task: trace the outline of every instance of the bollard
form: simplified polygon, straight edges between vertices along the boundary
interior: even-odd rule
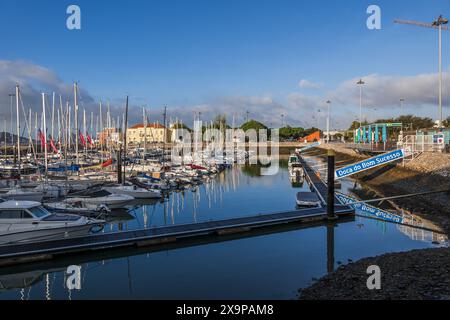
[[[335,154],[334,150],[329,149],[327,154],[328,168],[328,174],[327,185],[328,189],[327,204],[327,215],[328,219],[335,219],[336,217],[334,212],[335,196],[334,198],[335,192],[335,188],[334,190],[335,184],[334,176],[335,172]]]

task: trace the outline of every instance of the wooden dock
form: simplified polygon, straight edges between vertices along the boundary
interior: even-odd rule
[[[132,246],[141,247],[170,244],[185,240],[215,236],[225,236],[248,233],[254,230],[293,223],[299,223],[303,225],[322,223],[327,221],[326,207],[299,210],[255,215],[222,220],[157,227],[153,228],[119,232],[94,234],[88,236],[46,241],[35,243],[23,243],[0,246],[0,266],[34,262],[51,259],[57,256],[99,250],[107,250]],[[305,170],[306,176],[313,189],[317,192],[322,202],[326,204],[327,189],[325,185],[302,158]],[[351,207],[344,205],[337,199],[335,209],[335,213],[338,218],[354,216],[354,211]]]

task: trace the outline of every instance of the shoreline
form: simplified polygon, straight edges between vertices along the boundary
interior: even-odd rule
[[[450,248],[434,248],[432,249],[424,249],[398,253],[391,253],[369,258],[365,258],[340,267],[334,272],[322,278],[311,286],[299,291],[299,299],[304,300],[450,300]],[[373,265],[379,266],[381,275],[381,290],[368,290],[367,285],[367,279],[371,275],[367,273],[367,268]]]
[[[387,165],[372,169],[360,174],[354,176],[355,180],[364,187],[382,197],[396,196],[414,193],[441,190],[446,187],[450,187],[450,162],[447,168],[442,161],[443,155],[439,154],[423,154],[423,161],[420,157],[412,162],[408,163],[404,166],[400,164],[394,165]],[[450,192],[436,194],[416,196],[402,199],[389,200],[389,203],[398,210],[402,210],[422,220],[434,223],[443,232],[450,236]],[[369,156],[362,156],[351,150],[347,150],[343,151],[341,147],[336,148],[330,145],[336,151],[336,161],[340,161],[344,159],[359,161]],[[321,146],[319,149],[323,151],[328,148]],[[444,157],[449,156],[450,161],[450,155],[444,155]],[[424,162],[430,165],[423,165]],[[435,163],[434,166],[429,163]]]
[[[323,277],[307,288],[299,290],[299,299],[306,300],[379,300],[392,299],[397,300],[412,299],[435,300],[450,300],[450,247],[414,250],[372,257],[368,257],[342,266],[332,273]],[[355,175],[355,180],[365,189],[381,197],[393,196],[433,190],[439,190],[450,185],[450,163],[446,166],[446,158],[450,155],[432,154],[424,154],[422,158],[406,164],[389,165],[369,170],[362,174]],[[450,233],[450,193],[445,193],[392,200],[388,200],[390,204],[399,211],[403,210],[411,214],[426,224],[433,224],[449,237]],[[366,271],[369,265],[375,265],[380,266],[382,290],[368,290],[366,284],[369,276]],[[330,146],[336,153],[336,162],[345,159],[352,160],[356,162],[369,157],[360,155],[351,150],[344,150]],[[316,154],[323,157],[323,151],[329,149],[321,146]]]

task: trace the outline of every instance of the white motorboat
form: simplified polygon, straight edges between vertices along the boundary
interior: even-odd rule
[[[162,194],[160,190],[152,189],[146,189],[138,187],[134,185],[129,186],[127,185],[113,185],[115,186],[104,187],[103,189],[113,194],[129,195],[130,196],[134,197],[136,199],[154,199],[161,198]]]
[[[304,178],[304,171],[302,167],[291,167],[289,171],[290,176],[291,178],[295,178],[299,179]]]
[[[297,195],[296,202],[298,207],[321,207],[321,202],[318,196],[315,192],[298,192]]]
[[[301,164],[299,158],[298,159],[297,155],[293,154],[289,157],[288,163],[288,167],[297,166],[299,166]]]
[[[28,201],[32,201],[41,202],[43,198],[43,192],[39,191],[34,191],[23,189],[19,187],[14,187],[8,191],[0,194],[0,198],[7,200]]]
[[[34,188],[33,191],[35,191],[43,193],[43,197],[46,198],[58,198],[63,197],[67,195],[67,189],[63,186],[54,185],[46,184],[40,184]]]
[[[99,206],[104,205],[111,209],[118,209],[123,208],[135,199],[133,196],[122,194],[108,194],[110,195],[95,197],[79,197],[69,198],[65,200],[67,203],[71,203],[82,202],[84,207],[93,210],[97,209]]]
[[[93,210],[91,205],[90,208],[86,207],[83,202],[79,201],[80,202],[73,202],[62,201],[58,202],[52,202],[44,204],[44,207],[50,211],[55,212],[60,212],[71,213],[86,216],[98,216],[105,215],[111,211],[108,207],[104,204],[99,205],[98,207]]]
[[[27,242],[37,242],[47,240],[58,239],[86,235],[96,228],[103,227],[104,221],[100,220],[92,219],[76,215],[66,214],[55,214],[51,213],[38,202],[30,201],[6,201],[0,204],[0,245],[13,244]]]

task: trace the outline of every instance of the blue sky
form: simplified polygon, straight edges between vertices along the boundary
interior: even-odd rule
[[[351,79],[371,75],[395,77],[413,77],[420,74],[434,74],[437,70],[437,33],[433,30],[394,24],[393,19],[398,18],[432,22],[440,13],[450,16],[450,3],[444,0],[388,1],[367,1],[363,0],[329,1],[209,0],[130,1],[82,0],[0,1],[0,27],[3,32],[0,50],[0,60],[11,61],[24,60],[31,64],[45,67],[58,75],[63,82],[69,84],[75,80],[95,99],[119,99],[128,93],[136,105],[146,104],[155,109],[165,104],[182,109],[200,105],[214,108],[215,102],[232,97],[272,98],[282,109],[296,93],[312,101],[336,95],[335,90]],[[82,12],[82,31],[70,31],[66,29],[66,7],[71,4],[80,5]],[[368,30],[366,26],[366,9],[371,4],[380,5],[382,12],[382,30]],[[450,31],[444,34],[444,70],[448,70]],[[320,88],[301,88],[298,83],[303,79],[318,84]],[[389,106],[379,105],[380,115],[389,115]],[[353,100],[349,99],[339,106],[344,113]],[[417,101],[417,111],[424,113],[423,106]],[[296,119],[293,115],[291,121],[295,124]],[[436,116],[433,108],[430,116]]]

